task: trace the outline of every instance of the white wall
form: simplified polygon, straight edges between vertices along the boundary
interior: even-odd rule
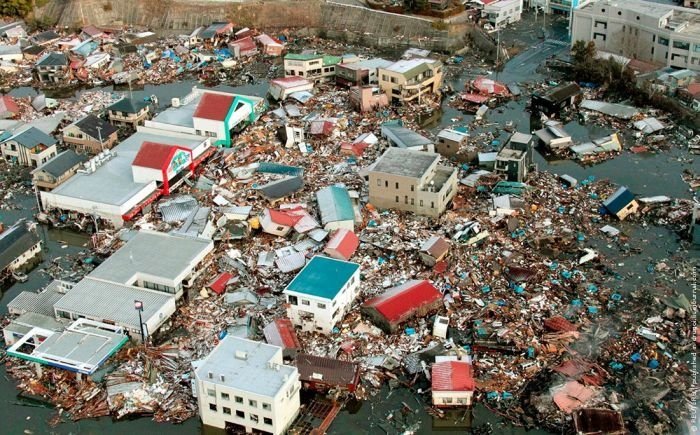
[[[195,131],[200,130],[202,136],[207,136],[206,132],[214,132],[217,139],[222,140],[226,138],[226,131],[225,127],[224,122],[220,121],[201,118],[196,118],[196,116],[193,120]]]
[[[353,302],[359,293],[359,281],[360,269],[358,269],[349,280],[332,300],[309,295],[307,294],[286,290],[287,298],[287,302],[289,302],[289,296],[296,296],[298,299],[298,305],[289,304],[287,312],[289,317],[293,324],[301,327],[303,331],[316,332],[328,334],[332,332],[333,327],[339,322],[350,309]],[[313,322],[302,321],[302,312],[313,313]],[[325,308],[319,308],[318,303],[325,304]],[[308,301],[310,305],[304,305],[303,301]],[[337,309],[337,315],[333,315]]]
[[[13,261],[8,267],[9,270],[12,271],[16,270],[21,267],[41,251],[41,241],[40,241],[22,254]]]
[[[161,182],[163,181],[163,175],[161,170],[157,169],[139,166],[132,165],[132,172],[134,181],[138,183]]]
[[[432,396],[433,404],[439,406],[469,406],[473,395],[473,391],[432,391]],[[449,402],[445,399],[451,399],[451,402]],[[459,403],[461,399],[462,403]]]

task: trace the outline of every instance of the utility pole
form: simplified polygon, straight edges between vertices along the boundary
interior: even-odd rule
[[[142,316],[143,306],[143,302],[138,300],[134,300],[134,306],[137,311],[138,311],[139,319],[140,332],[141,334],[142,342],[145,346],[146,344],[143,326]]]
[[[497,45],[496,62],[496,66],[497,68],[499,64],[500,52],[500,28],[498,28],[497,31]]]

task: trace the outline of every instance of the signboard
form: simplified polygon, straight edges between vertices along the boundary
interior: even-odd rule
[[[174,155],[170,163],[169,170],[171,173],[176,174],[180,172],[184,167],[188,166],[191,162],[191,156],[189,152],[182,150],[177,150]]]

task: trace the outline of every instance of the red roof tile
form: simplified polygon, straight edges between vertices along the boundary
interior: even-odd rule
[[[347,229],[339,229],[330,239],[324,250],[325,253],[334,258],[346,261],[350,259],[359,246],[359,239],[353,232]]]
[[[224,121],[234,100],[234,96],[230,95],[215,94],[213,93],[205,92],[201,98],[196,110],[195,111],[193,117],[220,121]]]
[[[156,169],[163,169],[169,164],[173,153],[178,147],[173,145],[151,142],[147,141],[142,144],[140,149],[133,161],[131,165]]]
[[[442,294],[431,284],[426,280],[411,280],[406,283],[388,290],[381,295],[367,301],[363,305],[363,307],[372,307],[390,322],[400,321],[411,315],[417,310],[425,306],[436,302],[442,300]]]
[[[220,295],[224,293],[226,286],[228,282],[233,276],[233,275],[227,272],[222,272],[219,276],[213,283],[208,286],[216,293]]]
[[[431,371],[432,379],[432,391],[473,391],[475,388],[475,382],[473,376],[472,365],[465,361],[444,361],[433,364]]]

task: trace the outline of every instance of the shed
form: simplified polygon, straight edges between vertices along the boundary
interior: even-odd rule
[[[438,262],[443,260],[449,252],[450,245],[446,239],[438,236],[432,236],[422,244],[420,251],[420,257],[425,264],[429,266],[433,266]]]
[[[581,92],[581,88],[574,82],[559,85],[542,94],[535,94],[532,98],[532,108],[534,113],[542,113],[548,116],[558,115],[561,110],[565,107],[573,105],[577,98]]]
[[[400,324],[415,316],[425,316],[429,313],[438,310],[442,305],[443,294],[427,280],[410,280],[403,284],[389,289],[381,295],[366,301],[362,306],[361,311],[371,319],[371,321],[387,333],[393,333],[398,329]]]
[[[341,186],[328,186],[317,191],[316,196],[322,223],[327,231],[343,228],[350,230],[354,230],[354,223],[355,215],[351,199],[346,188]]]
[[[353,232],[347,229],[338,229],[333,235],[324,249],[324,253],[333,258],[346,261],[350,259],[357,249],[359,245],[359,239]]]

